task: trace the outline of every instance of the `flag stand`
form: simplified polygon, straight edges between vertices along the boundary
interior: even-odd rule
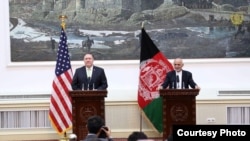
[[[68,139],[67,134],[68,133],[64,132],[64,136],[58,141],[69,141],[69,137]]]

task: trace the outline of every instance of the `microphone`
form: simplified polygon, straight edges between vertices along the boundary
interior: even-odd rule
[[[179,75],[177,75],[176,77],[176,81],[178,84],[180,80],[179,79]]]
[[[84,85],[86,84],[82,83],[82,90],[86,90],[84,88]]]
[[[89,88],[91,77],[87,77],[88,82],[87,89],[88,91],[89,89]]]
[[[179,81],[179,75],[177,75],[176,78],[177,88],[179,88],[179,83],[180,79]]]
[[[86,78],[88,79],[89,82],[91,78],[91,77]]]

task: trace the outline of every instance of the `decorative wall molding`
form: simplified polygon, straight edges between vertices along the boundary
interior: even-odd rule
[[[250,90],[220,90],[218,96],[238,96],[236,97],[245,96],[250,96]]]

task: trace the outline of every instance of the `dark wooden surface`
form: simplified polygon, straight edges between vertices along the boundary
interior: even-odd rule
[[[199,93],[199,89],[167,89],[163,90],[160,90],[160,96],[162,97],[163,101],[163,140],[167,139],[167,138],[171,133],[172,129],[172,125],[176,125],[179,124],[183,125],[186,124],[195,125],[196,123],[196,97]]]
[[[102,91],[97,90],[83,91],[77,90],[79,91],[70,91],[70,95],[72,98],[72,115],[73,121],[73,133],[77,135],[78,139],[78,141],[86,136],[88,132],[86,126],[87,118],[93,115],[97,115],[101,116],[104,120],[105,122],[105,98],[107,95],[107,91],[105,90],[100,90]]]

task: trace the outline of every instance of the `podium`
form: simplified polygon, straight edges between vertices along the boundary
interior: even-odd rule
[[[69,93],[72,99],[72,113],[73,133],[77,135],[77,141],[83,140],[86,136],[88,132],[86,125],[87,125],[87,120],[90,116],[97,115],[98,115],[104,119],[105,122],[105,102],[104,98],[107,97],[107,90],[84,90],[86,91],[78,90],[73,90],[75,91],[70,91]]]
[[[182,125],[186,124],[191,125],[195,125],[196,123],[196,97],[199,93],[199,89],[164,89],[159,91],[161,98],[162,96],[163,104],[163,140],[167,139],[167,137],[171,134],[172,130],[172,125]]]

